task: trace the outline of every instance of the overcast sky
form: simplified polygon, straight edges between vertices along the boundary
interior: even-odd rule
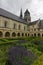
[[[28,9],[31,15],[32,21],[35,20],[40,19],[38,18],[43,19],[43,0],[0,0],[0,7],[9,11],[19,16],[21,7],[23,11],[23,14],[27,8]]]

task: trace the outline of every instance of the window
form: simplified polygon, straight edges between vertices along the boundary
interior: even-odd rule
[[[33,31],[33,29],[30,30]]]
[[[33,30],[36,31],[36,29]]]
[[[16,24],[14,24],[14,29],[16,29]]]
[[[7,21],[5,21],[4,26],[6,29],[7,25]]]
[[[24,25],[24,29],[25,31],[25,27]]]
[[[19,31],[21,29],[21,25],[19,25],[18,27]]]
[[[38,28],[38,31],[40,31],[40,28]]]

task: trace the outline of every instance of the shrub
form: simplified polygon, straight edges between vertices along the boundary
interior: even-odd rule
[[[8,55],[9,55],[8,59],[11,65],[29,65],[33,62],[36,57],[36,55],[33,55],[35,54],[31,51],[29,51],[23,46],[16,46],[11,48],[10,49]]]
[[[36,59],[32,65],[43,65],[43,55],[41,55],[37,60]]]

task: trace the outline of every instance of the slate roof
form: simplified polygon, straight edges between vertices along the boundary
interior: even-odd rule
[[[33,22],[27,23],[29,22],[27,22],[23,19],[7,11],[1,8],[0,9],[0,16],[2,16],[15,20],[18,22],[20,22],[26,24],[30,26],[30,25],[34,25],[39,21],[37,20]],[[43,28],[43,20],[40,20],[39,25],[40,28]]]
[[[28,24],[29,26],[34,25],[39,21],[37,20],[33,22],[31,22]]]
[[[40,20],[39,25],[40,28],[43,29],[43,20]]]
[[[30,12],[28,10],[27,8],[24,14],[30,14]]]
[[[1,8],[0,9],[0,16],[2,16],[12,19],[25,24],[28,24],[25,20],[9,12]]]
[[[39,25],[38,25],[40,29],[43,29],[43,20],[40,20]],[[28,24],[29,26],[34,25],[39,21],[37,20],[33,22],[31,22]]]

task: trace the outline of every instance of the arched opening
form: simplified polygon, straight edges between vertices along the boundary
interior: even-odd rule
[[[25,36],[27,36],[27,33],[25,33]]]
[[[20,36],[20,33],[18,33],[17,36]]]
[[[24,36],[24,33],[22,33],[22,36]]]
[[[42,36],[43,38],[43,33]]]
[[[36,37],[36,33],[34,33],[34,37]]]
[[[40,37],[40,33],[38,33],[38,37]]]
[[[8,32],[6,32],[5,35],[5,37],[10,37],[10,33]]]
[[[3,37],[3,34],[0,30],[0,37]]]
[[[15,37],[16,35],[16,33],[14,31],[12,34],[12,37]]]

